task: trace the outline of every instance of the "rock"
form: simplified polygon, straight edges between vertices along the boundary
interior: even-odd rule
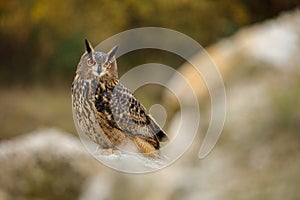
[[[98,177],[102,170],[99,164],[92,159],[83,148],[79,140],[73,136],[53,129],[36,132],[7,141],[3,141],[0,145],[0,161],[1,165],[0,176],[0,196],[2,200],[11,199],[77,199],[86,192],[90,180],[93,181],[94,177]],[[105,191],[109,186],[109,180],[105,179],[107,185]],[[101,193],[98,198],[104,197],[105,193]]]

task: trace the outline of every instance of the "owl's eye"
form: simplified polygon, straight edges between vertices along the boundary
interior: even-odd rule
[[[105,62],[104,65],[108,70],[111,66],[111,62]]]
[[[87,61],[87,64],[90,66],[94,66],[96,63],[94,60],[89,58]]]

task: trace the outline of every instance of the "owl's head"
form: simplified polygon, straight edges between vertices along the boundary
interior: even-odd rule
[[[92,46],[86,38],[85,40],[86,50],[85,52],[82,56],[78,65],[77,69],[77,73],[81,74],[90,78],[94,78],[96,77],[108,79],[117,79],[118,77],[117,64],[115,56],[118,49],[118,45],[114,47],[107,53],[96,51],[95,52]]]

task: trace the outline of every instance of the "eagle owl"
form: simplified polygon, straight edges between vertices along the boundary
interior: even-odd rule
[[[120,83],[118,78],[117,63],[115,57],[118,47],[114,47],[107,53],[95,51],[89,42],[85,40],[86,49],[85,53],[81,56],[72,85],[72,103],[74,118],[81,132],[85,134],[94,142],[99,145],[99,149],[109,149],[125,151],[128,149],[136,149],[137,152],[145,154],[147,156],[156,157],[159,155],[160,143],[168,140],[167,135],[152,118],[147,113],[145,108],[135,97],[130,90]],[[128,148],[129,146],[135,148]]]

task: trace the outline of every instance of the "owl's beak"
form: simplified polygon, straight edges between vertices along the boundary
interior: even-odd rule
[[[107,72],[105,67],[103,66],[99,66],[100,69],[99,74],[100,77],[106,74],[106,72]]]
[[[102,70],[103,70],[101,66],[102,65],[97,64],[92,67],[92,72],[93,70],[94,75],[99,76],[101,76]]]
[[[99,75],[101,75],[102,71],[102,69],[101,65],[99,66],[98,64],[97,70],[96,70]]]

